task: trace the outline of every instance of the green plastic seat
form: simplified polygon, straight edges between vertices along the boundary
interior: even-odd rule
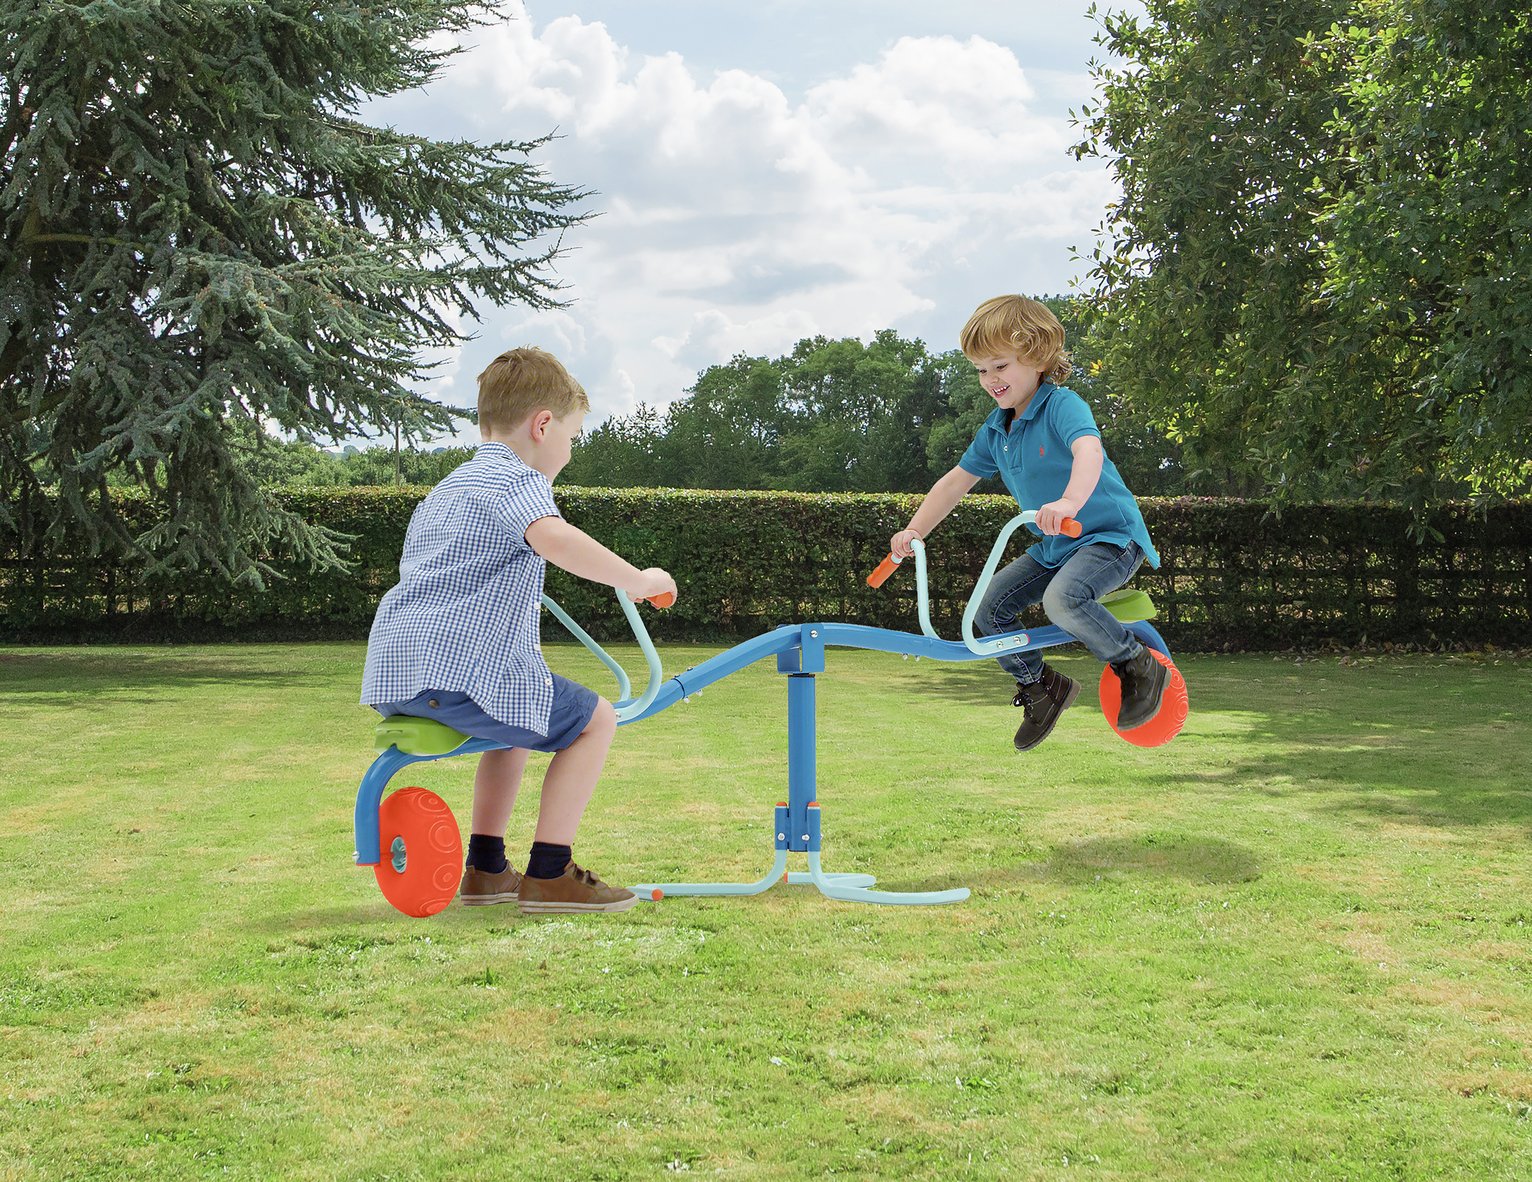
[[[1120,589],[1102,597],[1100,603],[1119,621],[1125,623],[1147,620],[1156,617],[1157,611],[1146,591],[1134,589]]]
[[[441,756],[449,753],[468,740],[467,736],[439,722],[414,716],[396,715],[380,720],[375,729],[375,749],[381,753],[393,747],[406,754],[422,756]]]

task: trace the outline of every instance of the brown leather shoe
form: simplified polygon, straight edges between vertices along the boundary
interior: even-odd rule
[[[1025,708],[1024,718],[1014,737],[1014,746],[1019,751],[1028,751],[1040,744],[1054,728],[1060,714],[1074,703],[1080,691],[1080,686],[1076,681],[1045,663],[1039,682],[1028,686],[1018,682],[1012,705]]]
[[[614,912],[627,910],[639,901],[636,895],[624,888],[608,886],[595,875],[570,861],[561,876],[553,879],[523,877],[520,889],[519,908],[523,914],[558,914],[592,912]]]
[[[517,901],[523,875],[508,864],[505,869],[495,875],[472,866],[466,869],[459,888],[459,896],[462,903],[469,906],[487,905]]]

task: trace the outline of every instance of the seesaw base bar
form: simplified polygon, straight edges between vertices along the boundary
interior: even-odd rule
[[[658,901],[667,896],[713,896],[758,895],[785,881],[788,885],[813,884],[827,897],[838,900],[890,905],[930,905],[965,901],[971,892],[966,888],[927,892],[898,892],[867,889],[876,881],[875,876],[863,873],[823,871],[818,851],[807,851],[808,873],[786,871],[787,850],[777,850],[772,867],[762,879],[749,883],[666,883],[636,884],[628,887],[642,899]]]

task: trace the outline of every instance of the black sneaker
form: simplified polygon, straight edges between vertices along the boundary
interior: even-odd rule
[[[1035,747],[1045,739],[1054,727],[1060,714],[1073,704],[1081,689],[1077,682],[1044,663],[1040,682],[1029,685],[1018,682],[1013,704],[1025,710],[1024,720],[1015,735],[1014,744],[1017,751],[1026,751]]]
[[[1147,646],[1142,646],[1134,657],[1112,666],[1121,681],[1121,703],[1116,725],[1119,730],[1130,730],[1143,725],[1153,719],[1158,712],[1169,677],[1168,669],[1158,660]]]

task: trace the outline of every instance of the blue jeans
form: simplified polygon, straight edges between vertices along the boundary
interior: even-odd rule
[[[1100,597],[1126,584],[1145,559],[1140,547],[1131,541],[1126,547],[1100,542],[1077,549],[1059,568],[1049,568],[1024,554],[997,573],[981,601],[974,624],[979,634],[992,635],[1018,630],[1021,611],[1041,601],[1048,619],[1075,637],[1104,664],[1121,663],[1134,657],[1142,645],[1099,601]],[[1044,661],[1040,651],[1004,654],[996,659],[1003,669],[1021,683],[1033,684],[1040,680]]]

